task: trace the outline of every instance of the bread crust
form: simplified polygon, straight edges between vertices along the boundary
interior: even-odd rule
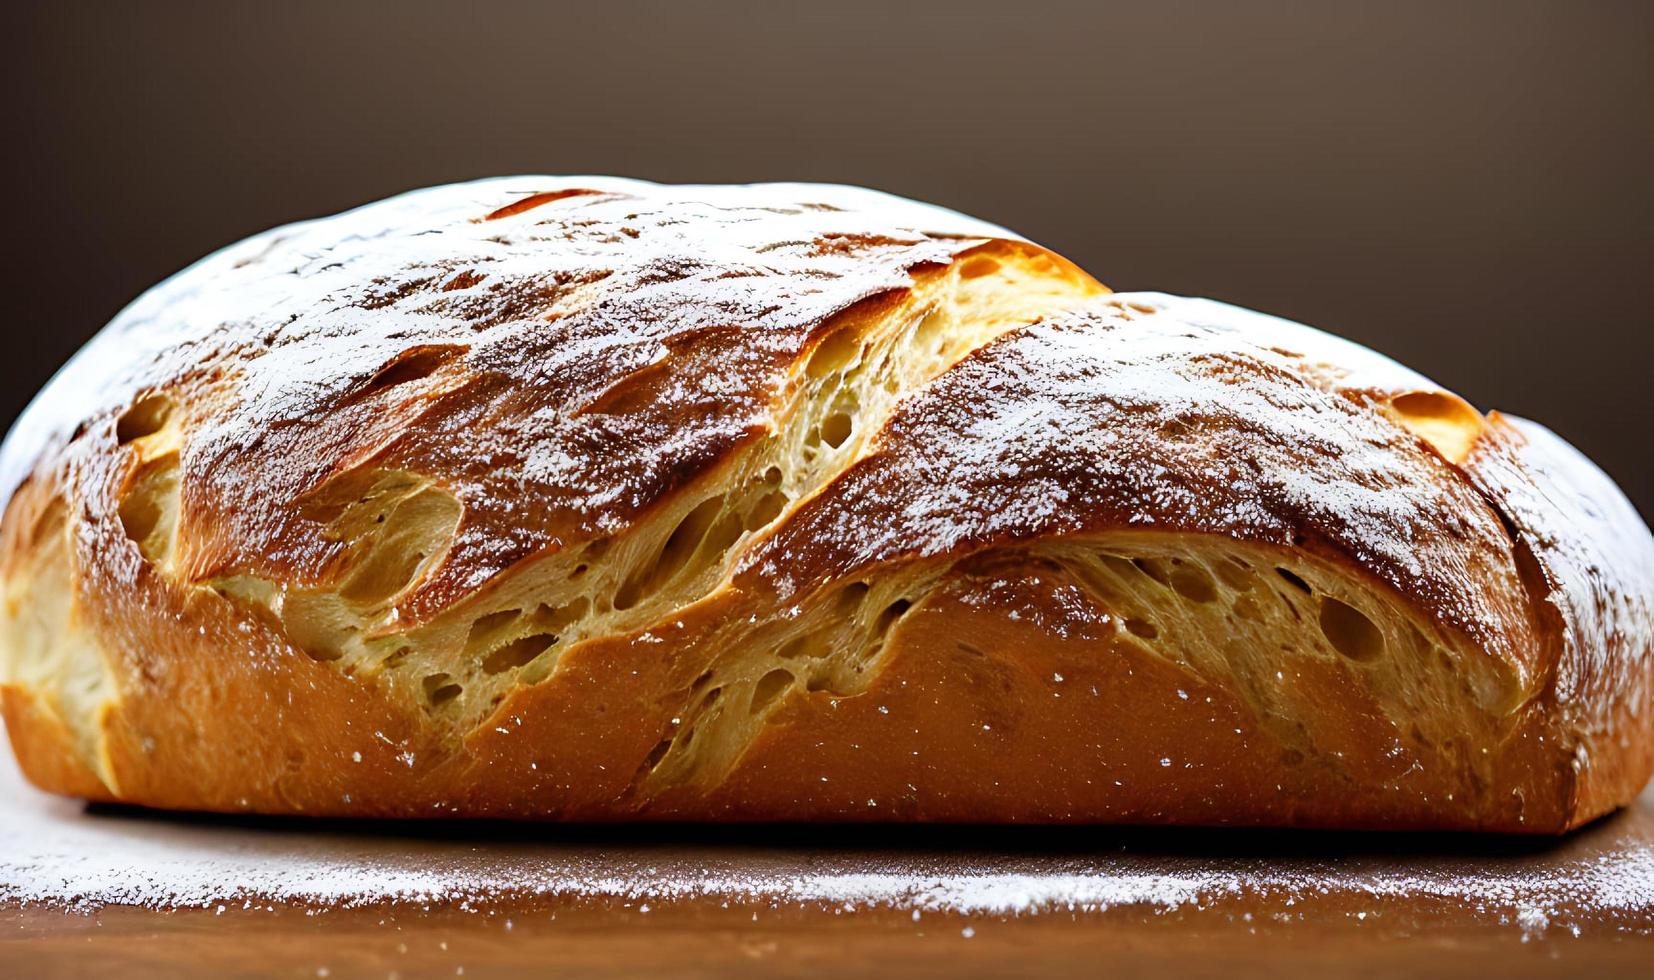
[[[0,526],[0,707],[25,774],[54,793],[180,809],[384,817],[1186,823],[1561,832],[1629,801],[1648,779],[1654,539],[1610,479],[1534,423],[1488,414],[1372,352],[1305,327],[1206,301],[1108,291],[1064,259],[982,222],[871,192],[806,185],[682,189],[614,179],[533,177],[441,187],[257,237],[207,259],[137,300],[52,383],[6,441],[0,476],[14,491]]]

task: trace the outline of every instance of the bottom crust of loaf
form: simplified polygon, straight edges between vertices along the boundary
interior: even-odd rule
[[[485,723],[458,741],[368,677],[349,677],[286,646],[229,600],[193,599],[189,618],[146,616],[147,643],[168,651],[164,669],[139,669],[116,680],[121,692],[77,728],[54,691],[11,682],[0,701],[22,771],[39,787],[62,794],[173,809],[389,818],[446,817],[571,820],[884,821],[1242,825],[1556,833],[1579,825],[1635,796],[1648,753],[1630,752],[1618,779],[1599,778],[1584,792],[1542,697],[1512,707],[1498,677],[1420,695],[1438,715],[1408,726],[1336,624],[1317,623],[1337,575],[1278,554],[1216,542],[1210,552],[1156,550],[1152,539],[1099,541],[1082,552],[1125,563],[1086,565],[1072,541],[1056,549],[983,554],[950,566],[917,566],[874,587],[820,597],[798,618],[869,624],[858,665],[840,658],[821,670],[808,642],[757,678],[741,671],[751,652],[729,642],[732,612],[751,599],[732,586],[648,632],[588,642],[568,651],[549,680],[513,691]],[[1216,603],[1221,617],[1271,602],[1305,620],[1267,672],[1214,674],[1171,646],[1180,629],[1162,607],[1155,626],[1134,604],[1133,589],[1183,590],[1190,609]],[[226,637],[241,637],[247,646],[226,657]],[[72,583],[35,581],[33,590],[74,588]]]

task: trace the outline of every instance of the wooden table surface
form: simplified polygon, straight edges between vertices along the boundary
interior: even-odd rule
[[[1654,976],[1654,792],[1632,808],[1559,841],[1440,836],[1099,828],[591,827],[371,824],[171,816],[52,800],[23,785],[8,761],[0,765],[0,976],[281,976],[302,977],[887,975],[955,977],[1021,974],[1133,977],[1462,976]]]

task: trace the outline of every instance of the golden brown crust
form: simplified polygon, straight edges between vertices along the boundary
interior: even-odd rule
[[[15,685],[0,686],[0,708],[17,758],[26,777],[36,785],[62,794],[81,797],[94,801],[111,801],[113,797],[100,778],[83,763],[75,750],[73,735],[56,715],[41,706],[29,692]]]
[[[253,239],[205,261],[140,300],[54,382],[9,438],[0,470],[16,489],[0,528],[0,691],[14,750],[37,785],[68,794],[178,808],[351,815],[617,819],[1112,821],[1561,831],[1629,800],[1648,777],[1654,541],[1612,482],[1543,429],[1476,410],[1391,361],[1316,331],[1216,304],[1143,293],[1116,297],[1054,255],[972,220],[865,192],[819,187],[675,188],[600,179],[523,178],[438,189]]]

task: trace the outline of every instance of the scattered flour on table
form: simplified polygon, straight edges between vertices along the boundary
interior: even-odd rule
[[[518,840],[486,844],[450,837],[411,841],[409,837],[318,833],[85,812],[79,803],[47,797],[25,785],[9,760],[0,765],[0,901],[90,910],[109,905],[166,908],[248,907],[287,903],[339,909],[386,903],[483,909],[494,899],[653,903],[709,900],[766,907],[879,908],[966,915],[1015,916],[1055,912],[1097,913],[1113,908],[1223,910],[1225,902],[1254,895],[1295,913],[1348,909],[1362,921],[1387,900],[1438,901],[1446,908],[1521,930],[1523,938],[1601,924],[1628,931],[1654,931],[1654,844],[1625,837],[1578,861],[1562,859],[1539,871],[1496,858],[1467,873],[1473,858],[1433,867],[1426,862],[1372,864],[1361,860],[1108,854],[967,856],[940,851],[909,853],[888,848],[846,855],[772,848],[720,856],[716,847],[699,847],[692,856],[642,844],[589,845]]]

